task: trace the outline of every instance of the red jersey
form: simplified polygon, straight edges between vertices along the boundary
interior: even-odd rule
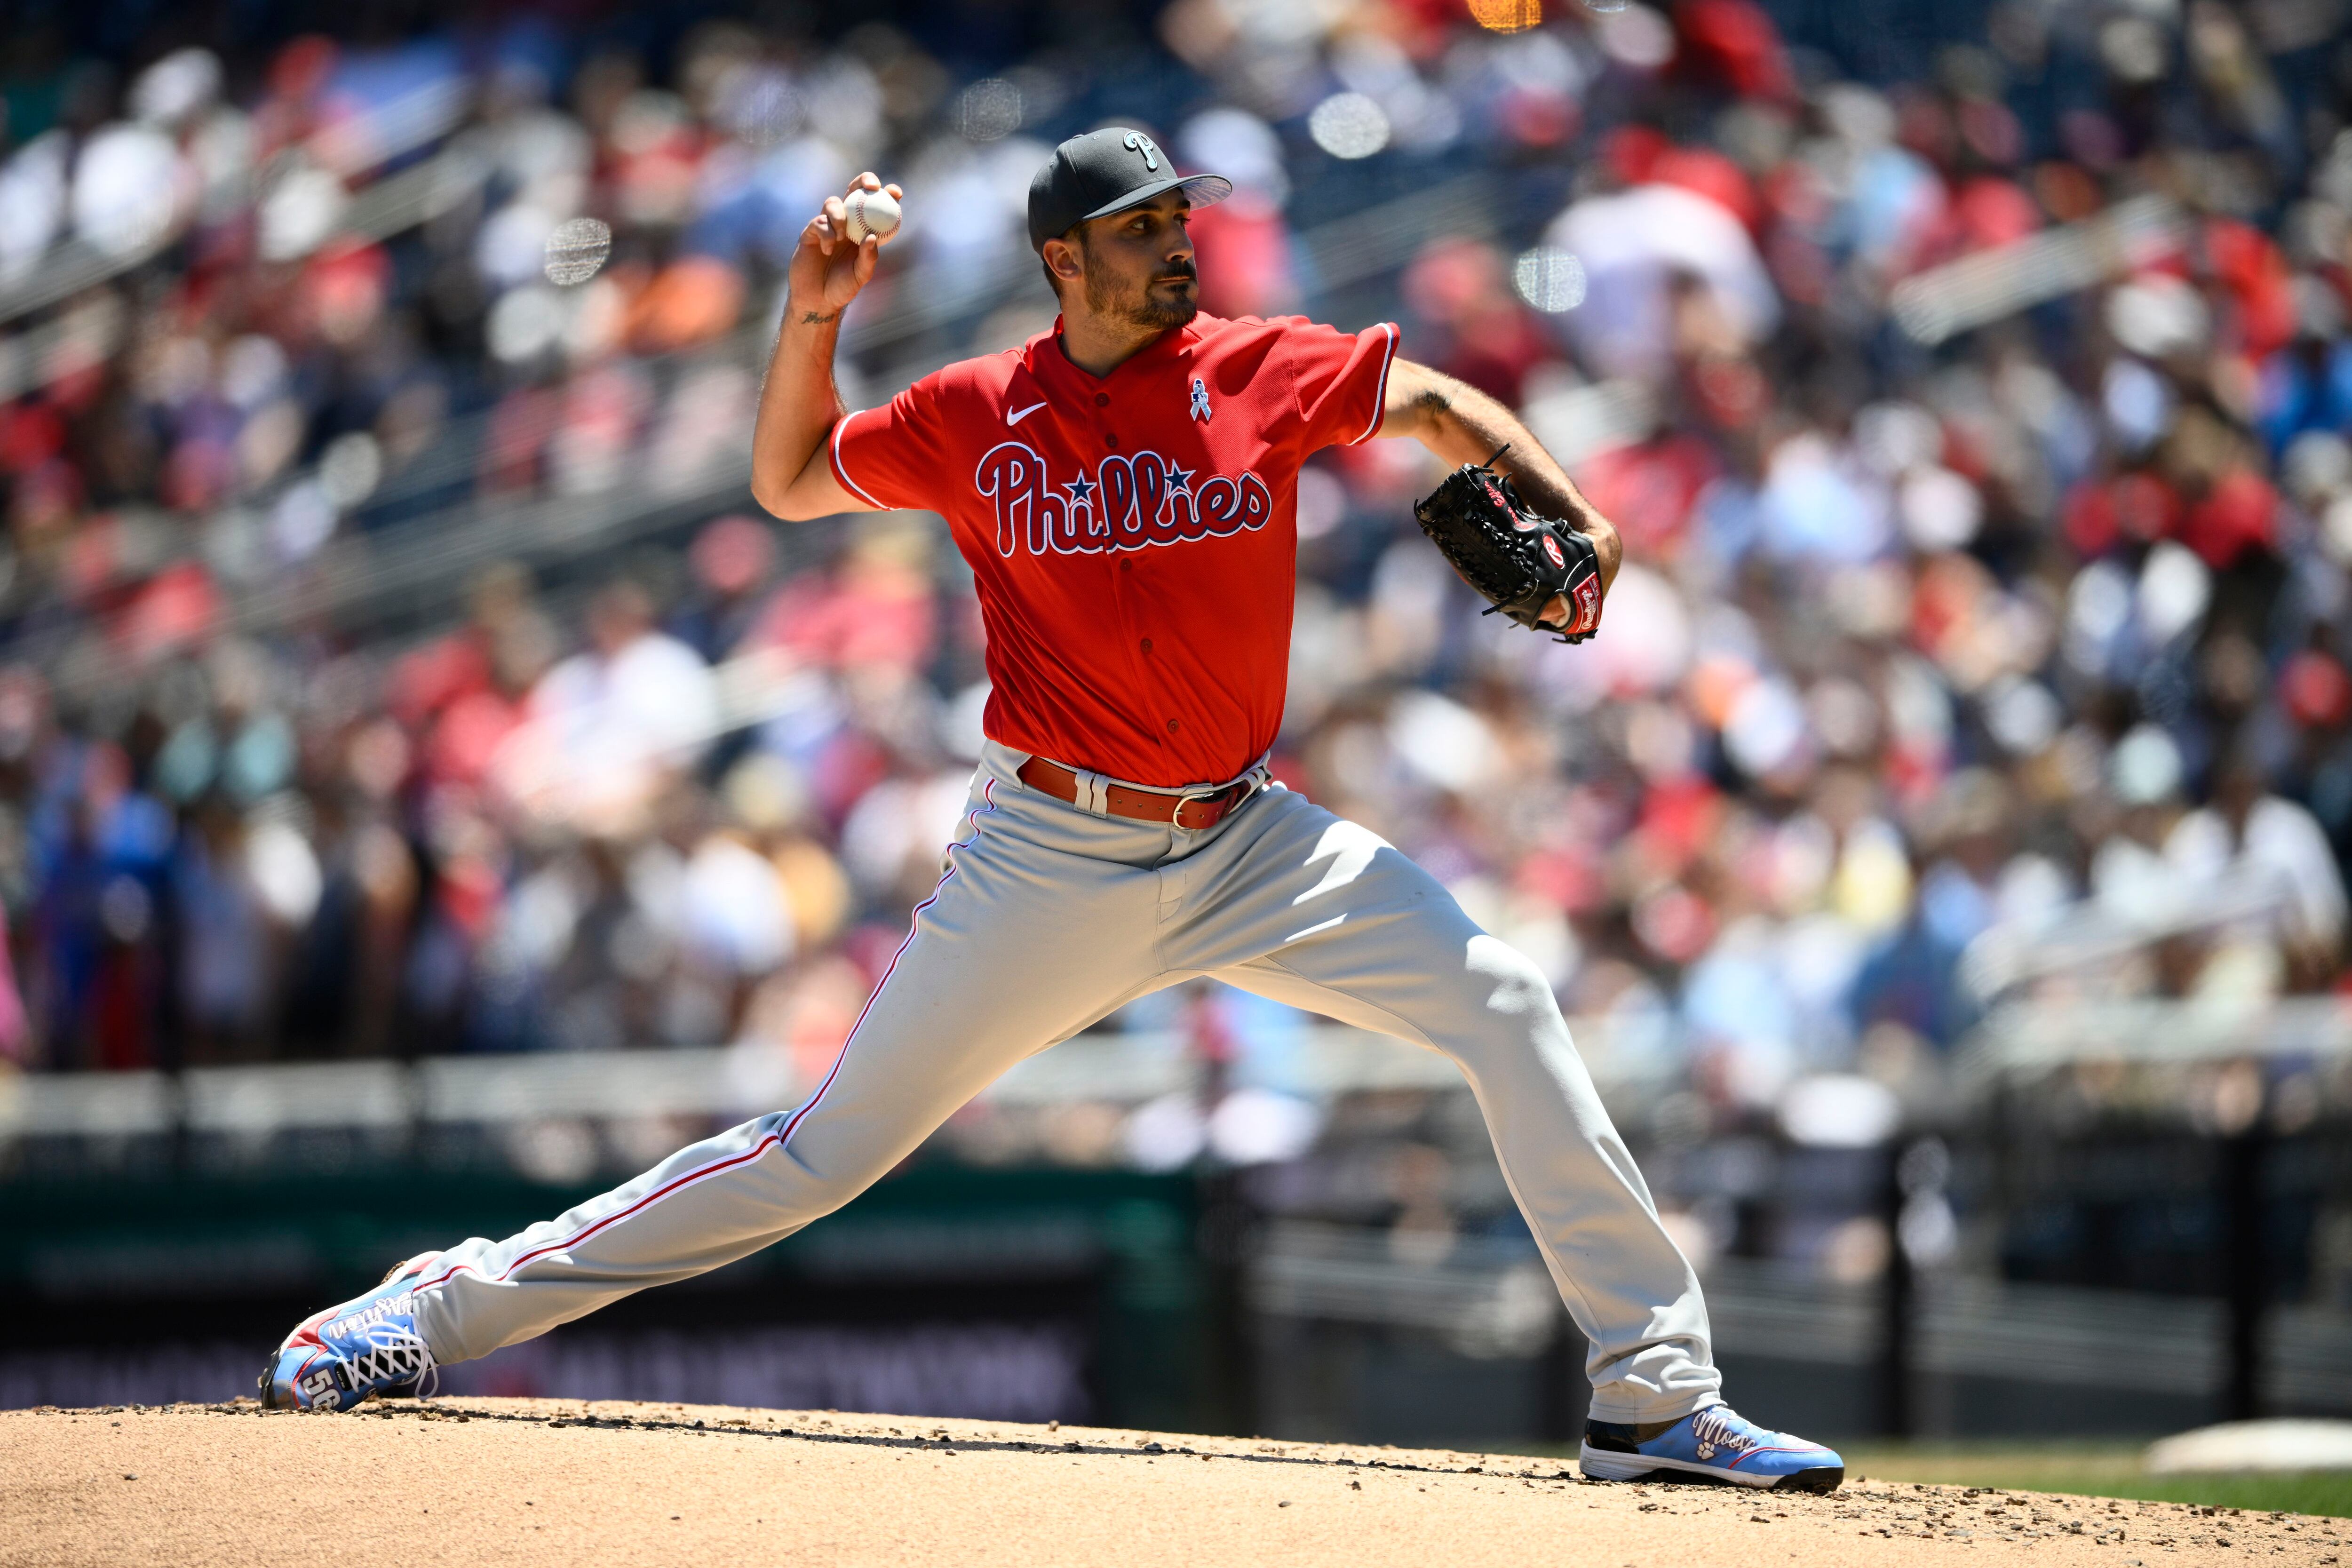
[[[1299,318],[1224,320],[1199,315],[1099,378],[1074,365],[1062,350],[1059,324],[1014,351],[947,365],[882,406],[841,418],[831,436],[832,471],[845,489],[878,508],[930,510],[944,515],[974,574],[988,640],[985,733],[1007,748],[1161,788],[1225,782],[1243,772],[1273,744],[1284,709],[1295,587],[1297,472],[1308,456],[1326,446],[1363,441],[1378,431],[1398,331],[1387,322],[1353,335]]]

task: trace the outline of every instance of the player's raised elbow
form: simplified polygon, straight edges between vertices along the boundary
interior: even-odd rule
[[[806,521],[810,514],[802,510],[795,500],[793,483],[788,479],[780,483],[773,475],[762,472],[761,465],[755,461],[751,487],[753,499],[761,508],[778,520],[788,521]]]
[[[788,473],[781,463],[764,462],[755,454],[751,487],[754,501],[772,516],[783,521],[805,521],[838,511],[840,507],[823,505],[824,498],[817,493],[822,487],[809,483],[808,463]]]

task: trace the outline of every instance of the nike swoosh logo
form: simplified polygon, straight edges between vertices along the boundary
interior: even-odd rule
[[[1007,410],[1006,422],[1008,427],[1016,426],[1025,417],[1046,405],[1046,401],[1041,401],[1017,411]]]

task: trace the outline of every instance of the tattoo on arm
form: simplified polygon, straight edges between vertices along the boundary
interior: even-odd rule
[[[827,323],[836,320],[840,313],[838,310],[830,312],[804,311],[801,319],[802,324],[819,324]]]

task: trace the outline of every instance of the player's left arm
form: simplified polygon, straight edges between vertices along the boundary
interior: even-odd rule
[[[1509,476],[1528,506],[1538,512],[1563,520],[1594,542],[1604,593],[1612,583],[1622,561],[1622,545],[1617,530],[1580,492],[1560,467],[1510,410],[1485,393],[1423,365],[1400,358],[1391,367],[1378,437],[1412,437],[1450,467],[1487,461],[1500,447],[1509,447],[1494,466]],[[1564,624],[1570,616],[1566,604],[1556,597],[1549,618]]]

